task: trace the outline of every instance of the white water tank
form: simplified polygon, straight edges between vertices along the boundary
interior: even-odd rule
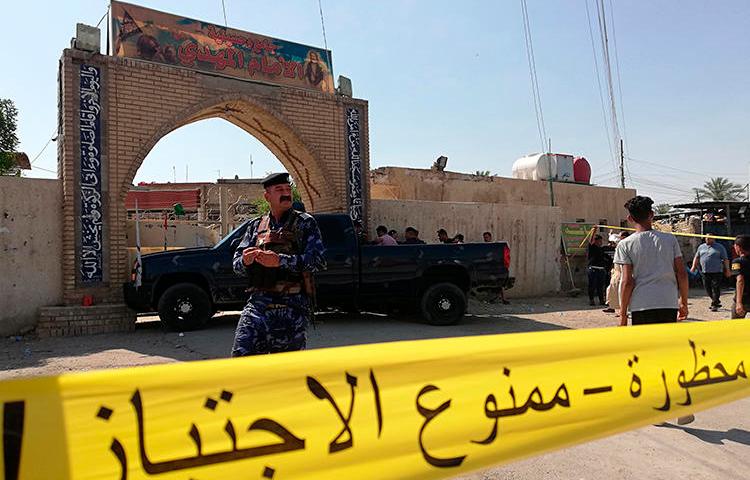
[[[566,182],[574,182],[574,177],[573,162],[574,156],[565,154],[543,153],[541,154],[535,154],[520,158],[514,162],[512,169],[512,177],[515,178],[533,180],[550,180]]]

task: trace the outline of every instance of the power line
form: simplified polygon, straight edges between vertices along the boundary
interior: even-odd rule
[[[643,160],[634,158],[630,156],[627,156],[628,159],[637,163],[640,163],[652,166],[675,171],[681,173],[699,176],[706,178],[707,175],[706,172],[699,172],[682,169],[658,163]],[[731,176],[746,176],[746,173],[727,173],[724,175]]]
[[[527,9],[526,0],[521,0],[521,7],[526,51],[532,89],[532,95],[535,109],[538,132],[539,132],[542,149],[541,151],[544,152],[548,150],[547,141],[547,136],[546,127],[544,122],[540,92],[536,70],[530,26]]]
[[[109,4],[104,14],[96,25],[96,28],[98,28],[107,16],[109,12],[110,8]]]
[[[596,4],[600,35],[601,46],[610,104],[611,123],[614,146],[622,157],[622,147],[620,143],[621,136],[618,122],[613,77],[608,42],[608,36],[606,14],[604,6],[604,0],[599,0]],[[624,171],[621,171],[622,183],[624,183]]]
[[[675,187],[671,185],[665,184],[648,179],[636,176],[632,176],[633,181],[637,184],[641,184],[662,189],[670,190],[682,193],[693,194],[692,190],[687,190]]]
[[[611,155],[612,166],[616,169],[616,164],[615,153],[613,149],[609,131],[610,127],[607,118],[600,77],[599,67],[599,63],[593,35],[593,30],[591,24],[591,19],[588,0],[584,0],[587,17],[587,24],[590,35],[590,41],[592,49],[595,70],[595,74],[597,83],[604,128],[609,150]]]
[[[627,138],[625,116],[623,104],[622,83],[621,79],[616,35],[614,13],[614,9],[612,0],[609,0],[610,6],[610,16],[612,28],[612,37],[615,56],[615,62],[620,108],[620,112],[622,124],[622,130],[624,142],[627,150],[629,151],[629,146]]]
[[[225,27],[228,27],[227,17],[226,13],[225,2],[224,0],[221,0],[221,2]]]
[[[692,190],[688,190],[681,188],[674,187],[674,186],[655,181],[641,177],[637,176],[633,176],[632,179],[637,184],[641,184],[663,189],[674,191],[682,193],[692,193]]]
[[[59,172],[55,171],[44,168],[37,166],[32,166],[32,169],[36,169],[51,173],[56,174]]]
[[[596,179],[601,178],[608,177],[612,175],[617,175],[617,172],[616,172],[612,170],[607,170],[592,176],[592,179]]]
[[[31,160],[30,164],[34,165],[33,164],[42,154],[46,149],[50,143],[56,139],[55,133],[57,132],[57,128],[54,130],[52,134],[39,153]]]
[[[327,42],[327,38],[325,26],[324,17],[322,6],[322,0],[318,0],[319,11],[320,15],[322,31],[324,46],[328,63],[330,65],[332,81],[335,78],[334,75],[333,65],[330,58],[330,54]]]

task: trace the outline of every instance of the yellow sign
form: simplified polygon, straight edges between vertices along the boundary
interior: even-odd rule
[[[1,461],[5,479],[222,479],[249,478],[288,479],[441,478],[613,434],[682,415],[750,395],[750,387],[744,362],[750,359],[750,321],[730,321],[485,336],[368,345],[253,357],[172,364],[0,382],[3,431]]]

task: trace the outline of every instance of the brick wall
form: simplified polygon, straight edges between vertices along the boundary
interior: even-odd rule
[[[344,114],[346,105],[357,105],[363,112],[362,141],[364,174],[369,171],[369,145],[366,101],[285,87],[272,86],[205,74],[192,70],[135,60],[64,50],[60,66],[60,118],[62,141],[58,142],[60,175],[63,185],[63,268],[64,302],[69,305],[79,304],[83,295],[92,294],[97,303],[118,303],[122,301],[122,284],[129,277],[130,267],[127,263],[125,196],[142,161],[163,136],[179,127],[202,119],[220,117],[242,128],[266,145],[294,177],[306,205],[310,211],[346,211],[346,154]],[[102,82],[102,182],[104,213],[104,281],[98,287],[82,287],[78,279],[78,218],[79,162],[78,91],[80,67],[83,63],[100,67]]]
[[[42,338],[48,337],[77,336],[101,333],[107,333],[129,331],[133,331],[135,327],[136,315],[123,304],[117,305],[98,305],[85,307],[81,306],[75,307],[43,307],[40,311],[39,321],[36,328],[37,335]]]

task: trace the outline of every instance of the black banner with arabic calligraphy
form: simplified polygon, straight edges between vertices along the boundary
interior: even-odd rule
[[[101,143],[101,78],[99,68],[85,64],[80,67],[80,223],[80,239],[79,264],[81,283],[88,285],[103,282],[103,253],[102,224],[103,210],[102,206]]]
[[[360,123],[361,113],[359,109],[355,107],[347,107],[345,120],[346,126],[346,137],[348,162],[347,166],[348,170],[347,175],[348,180],[347,185],[347,193],[349,213],[352,220],[355,224],[364,222],[364,203],[362,169],[361,142],[361,134]]]
[[[334,93],[331,55],[330,51],[247,32],[121,2],[113,1],[111,7],[110,54],[179,66],[255,81]]]

